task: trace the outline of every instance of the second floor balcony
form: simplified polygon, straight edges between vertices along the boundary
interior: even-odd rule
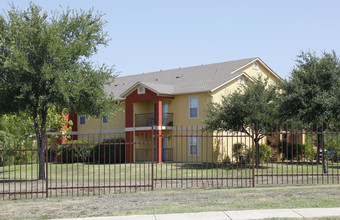
[[[135,114],[135,127],[146,127],[159,124],[157,121],[157,118],[154,113],[144,113],[140,114]],[[173,113],[162,113],[162,125],[165,126],[173,126]]]

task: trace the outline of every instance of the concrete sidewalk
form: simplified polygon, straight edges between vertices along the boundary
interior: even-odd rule
[[[191,213],[169,214],[142,215],[121,216],[105,217],[78,218],[73,220],[135,220],[133,219],[142,220],[202,220],[230,220],[253,219],[278,218],[314,218],[338,216],[340,220],[340,208],[305,208],[301,209],[276,209],[254,210],[232,211],[203,212],[199,213]]]

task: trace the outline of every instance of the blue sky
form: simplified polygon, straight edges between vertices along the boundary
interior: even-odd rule
[[[277,73],[284,78],[288,77],[295,63],[296,56],[302,50],[316,51],[319,55],[322,51],[329,51],[334,50],[340,56],[340,15],[339,11],[340,1],[334,0],[315,1],[311,0],[277,1],[267,0],[251,1],[211,0],[170,0],[166,1],[158,0],[134,0],[98,0],[94,1],[86,0],[33,0],[33,2],[41,6],[48,12],[59,8],[68,6],[73,9],[88,9],[93,8],[106,14],[104,18],[109,22],[105,28],[112,40],[107,48],[100,48],[98,54],[93,57],[94,62],[104,63],[110,66],[115,65],[116,70],[121,76],[196,65],[207,64],[252,57],[259,57]],[[29,1],[19,0],[14,0],[13,4],[23,9],[27,8]],[[3,13],[10,8],[6,0],[2,0],[1,8]]]

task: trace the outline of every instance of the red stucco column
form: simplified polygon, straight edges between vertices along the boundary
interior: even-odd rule
[[[162,137],[161,139],[162,131],[161,129],[162,125],[162,101],[160,100],[157,101],[157,107],[156,120],[157,132],[156,130],[157,138],[157,163],[161,163],[162,161]]]
[[[134,149],[133,142],[134,138],[133,131],[126,131],[125,139],[125,162],[129,163],[133,162],[134,154]],[[134,119],[133,110],[134,112],[133,105],[133,101],[127,99],[125,105],[125,127],[128,128],[133,128],[133,117]]]

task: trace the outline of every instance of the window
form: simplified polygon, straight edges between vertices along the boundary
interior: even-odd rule
[[[255,62],[253,64],[253,69],[257,69],[256,70],[258,69],[258,64],[259,63]]]
[[[189,118],[198,118],[198,97],[190,97],[189,100]]]
[[[198,156],[198,138],[196,137],[190,137],[189,140],[189,156]]]
[[[86,125],[86,114],[81,114],[79,118],[79,125]]]
[[[102,124],[109,124],[109,116],[107,113],[103,115],[102,118]]]
[[[245,80],[243,76],[240,76],[238,79],[238,84],[242,84],[242,86],[245,82]]]
[[[139,88],[138,86],[137,94],[145,94],[145,87],[141,86]]]

